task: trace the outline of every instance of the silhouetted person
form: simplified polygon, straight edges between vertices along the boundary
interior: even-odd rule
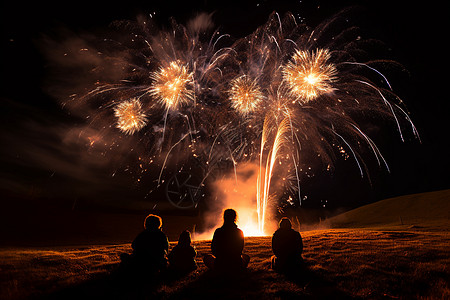
[[[208,268],[220,271],[233,271],[245,269],[248,265],[250,258],[248,255],[242,253],[244,246],[244,236],[242,230],[239,229],[235,223],[236,222],[237,214],[235,210],[231,209],[226,209],[223,214],[223,226],[215,230],[211,244],[212,256],[211,254],[204,256],[204,263]]]
[[[162,220],[159,216],[151,214],[146,217],[144,224],[144,229],[134,240],[131,245],[133,252],[131,255],[126,254],[121,256],[123,263],[136,269],[136,271],[147,272],[152,273],[152,272],[166,269],[167,263],[166,255],[168,250],[168,238],[161,230]]]
[[[190,232],[186,230],[181,233],[179,238],[178,243],[171,251],[168,256],[170,269],[178,274],[185,274],[197,269],[197,265],[195,259],[197,253],[195,249],[191,244],[191,237]]]
[[[300,233],[292,229],[291,221],[287,218],[281,218],[279,225],[279,229],[274,232],[272,239],[272,248],[274,255],[271,259],[271,265],[274,270],[281,272],[288,272],[302,265],[303,260],[302,257],[303,246],[302,239]]]

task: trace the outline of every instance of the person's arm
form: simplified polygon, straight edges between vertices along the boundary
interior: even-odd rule
[[[217,256],[218,247],[217,246],[218,235],[217,230],[214,233],[213,238],[211,242],[211,251],[214,256]]]
[[[242,253],[244,248],[244,236],[243,231],[239,229],[240,233],[239,231],[239,241],[240,253]]]
[[[174,248],[168,253],[167,257],[170,263],[173,259],[174,253],[175,248]]]
[[[141,234],[137,234],[139,235],[137,236],[136,237],[133,241],[131,245],[132,249],[135,250],[139,247],[140,239]]]
[[[297,248],[300,254],[302,254],[303,250],[303,245],[302,238],[299,232],[297,232]]]
[[[274,254],[274,255],[278,257],[280,255],[278,237],[277,239],[277,235],[275,232],[274,235],[272,237],[272,250]]]
[[[165,252],[166,253],[168,252],[169,246],[168,238],[163,232],[164,238],[164,244],[163,244]]]

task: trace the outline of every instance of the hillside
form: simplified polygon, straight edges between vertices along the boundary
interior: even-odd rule
[[[395,226],[414,228],[425,228],[432,227],[435,229],[449,229],[450,225],[450,190],[444,190],[432,192],[408,195],[382,200],[344,213],[326,220],[332,228],[359,228],[372,227]]]

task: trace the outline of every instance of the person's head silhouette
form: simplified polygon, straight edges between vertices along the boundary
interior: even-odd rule
[[[290,220],[288,218],[284,217],[280,220],[279,224],[279,228],[282,229],[290,229],[292,228],[292,224]]]
[[[191,235],[189,231],[187,229],[180,234],[178,242],[179,245],[188,246],[191,244]]]
[[[232,224],[236,222],[237,218],[237,214],[235,210],[233,209],[226,209],[223,214],[224,225],[225,224]]]
[[[162,225],[162,218],[156,215],[150,214],[146,217],[144,224],[144,228],[147,230],[155,230],[160,229]]]

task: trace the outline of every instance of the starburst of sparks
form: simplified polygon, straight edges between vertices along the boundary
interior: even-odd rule
[[[249,76],[243,75],[232,80],[230,84],[229,97],[233,108],[239,112],[240,114],[244,116],[255,111],[263,100],[264,96],[258,84],[256,79],[252,80]]]
[[[130,99],[122,102],[115,106],[114,110],[114,114],[117,118],[117,122],[116,127],[126,134],[132,135],[134,133],[142,129],[147,123],[147,115],[143,112],[141,102],[137,99]]]
[[[319,96],[333,91],[332,82],[336,79],[337,71],[333,63],[328,63],[330,57],[330,53],[328,49],[317,49],[315,52],[296,50],[292,58],[284,67],[282,71],[284,80],[285,80],[289,87],[292,95],[301,102],[305,103],[315,99]]]
[[[193,72],[190,72],[187,65],[183,64],[179,61],[172,61],[167,67],[158,69],[160,70],[151,74],[151,76],[154,81],[149,92],[158,99],[168,110],[172,109],[176,109],[185,104],[189,104],[194,98],[193,81]]]

